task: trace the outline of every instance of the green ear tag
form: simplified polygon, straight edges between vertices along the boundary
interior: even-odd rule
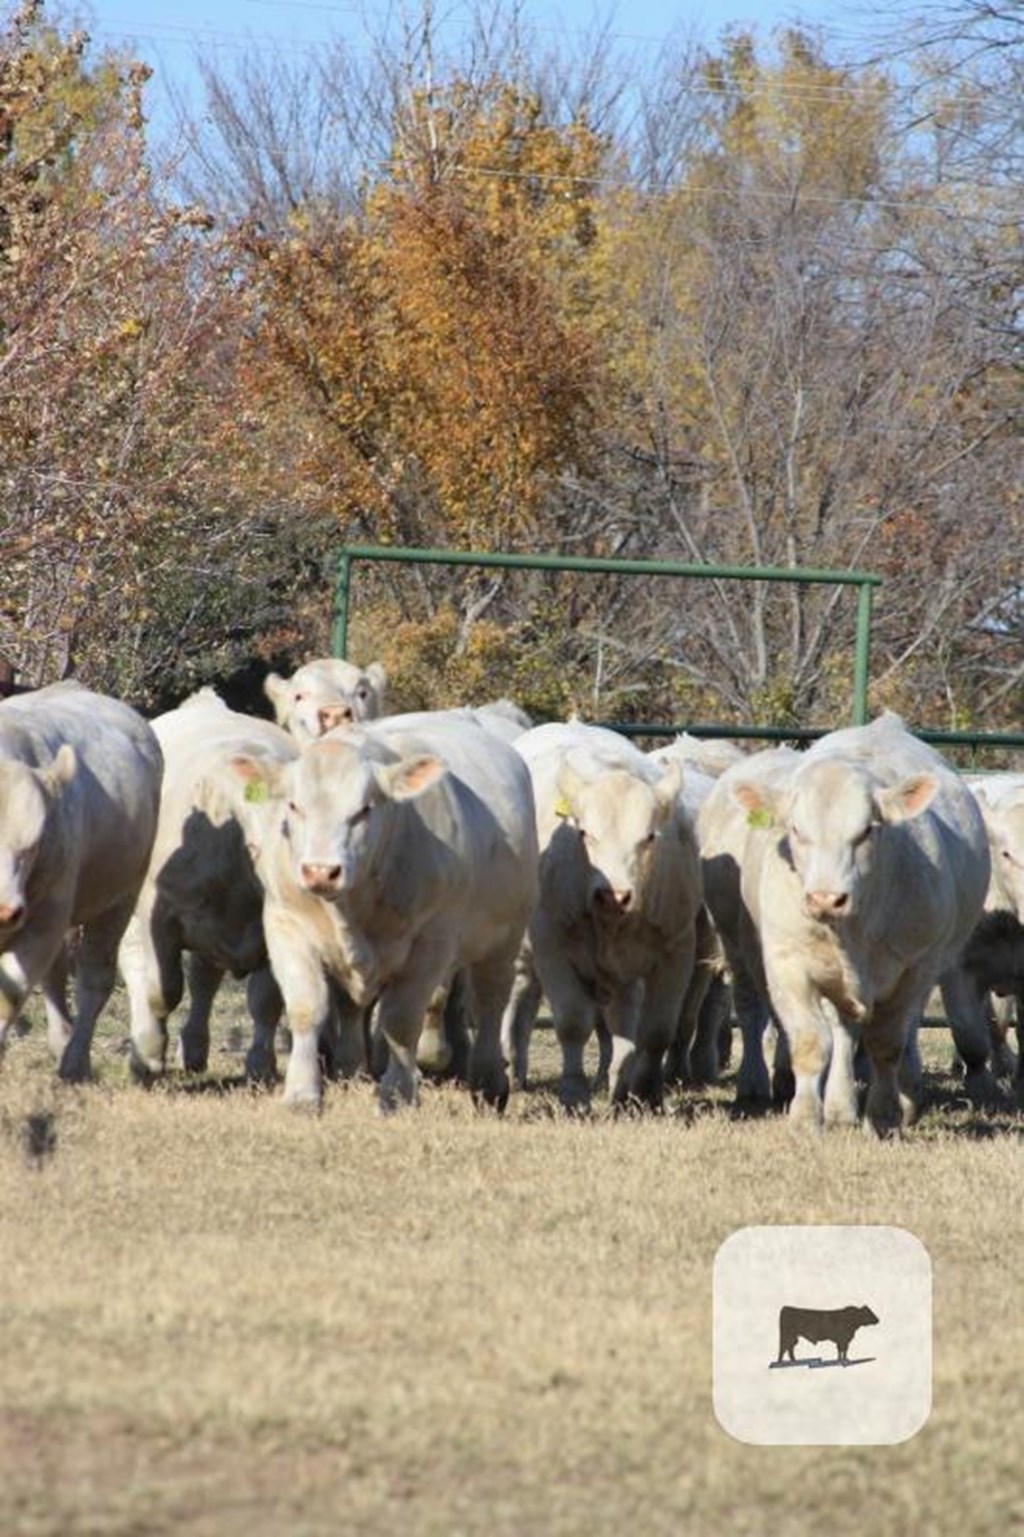
[[[773,824],[773,817],[770,811],[764,808],[759,808],[750,810],[746,819],[748,825],[755,828],[770,828]]]
[[[267,801],[269,797],[269,790],[265,781],[255,779],[247,781],[244,792],[244,798],[247,802],[256,803],[262,803]]]

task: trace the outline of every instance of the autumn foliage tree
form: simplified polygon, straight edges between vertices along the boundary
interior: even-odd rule
[[[234,425],[221,405],[236,328],[232,296],[202,256],[206,219],[157,195],[147,157],[142,93],[149,70],[116,56],[90,62],[86,36],[48,27],[39,2],[19,6],[0,37],[0,541],[4,552],[0,652],[25,684],[36,685],[71,675],[152,705],[232,659],[231,633],[246,633],[246,609],[237,602],[249,586],[266,614],[269,571],[262,570],[251,510],[233,505],[230,477]]]
[[[204,122],[191,125],[173,196],[155,171],[144,116],[144,66],[91,54],[83,39],[45,26],[40,2],[15,11],[0,43],[0,535],[9,554],[0,643],[30,682],[71,670],[154,702],[251,656],[305,655],[328,648],[334,550],[344,541],[656,558],[748,568],[868,568],[884,577],[873,626],[873,702],[953,725],[1019,713],[1024,664],[1020,575],[1020,149],[993,84],[1019,78],[1018,32],[969,0],[966,31],[869,64],[836,64],[821,36],[790,29],[768,47],[735,30],[714,49],[665,50],[641,69],[606,48],[575,59],[538,51],[522,31],[519,6],[479,8],[466,52],[443,59],[432,3],[402,12],[397,48],[383,27],[367,68],[340,47],[295,65],[244,58],[234,81],[207,60]],[[840,587],[480,574],[363,568],[349,638],[392,669],[394,704],[433,705],[508,691],[541,716],[577,709],[595,719],[825,724],[849,716],[853,601]],[[972,50],[979,26],[998,37],[985,75]]]

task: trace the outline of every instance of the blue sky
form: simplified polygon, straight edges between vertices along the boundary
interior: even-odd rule
[[[182,84],[189,80],[197,49],[227,66],[243,52],[260,49],[286,56],[312,49],[338,35],[357,48],[366,34],[364,17],[385,15],[385,5],[369,0],[62,0],[61,10],[78,9],[98,46],[128,44],[163,74]],[[858,1],[844,5],[837,0],[709,0],[628,0],[620,5],[583,0],[521,0],[525,14],[533,19],[539,33],[585,34],[602,20],[626,43],[653,47],[675,33],[691,34],[711,44],[730,23],[753,27],[767,36],[775,28],[799,20],[824,27],[841,42],[849,42],[856,36]],[[458,0],[438,0],[434,12],[457,26],[467,7]],[[415,0],[407,9],[419,12]],[[865,17],[869,0],[863,0]]]
[[[229,76],[242,57],[255,52],[297,62],[339,37],[352,49],[368,48],[368,25],[377,36],[387,14],[420,16],[424,0],[46,0],[51,14],[83,23],[97,49],[125,47],[152,66],[154,73],[146,89],[145,107],[154,146],[174,149],[178,118],[171,96],[197,116],[203,107],[195,61],[199,53]],[[774,29],[800,23],[827,33],[829,57],[837,63],[858,53],[857,45],[880,17],[894,18],[903,0],[885,5],[877,0],[681,0],[518,0],[521,13],[535,29],[540,45],[549,35],[554,46],[563,41],[568,51],[604,25],[625,54],[657,48],[670,39],[715,45],[729,26],[751,27],[768,43]],[[455,42],[467,32],[468,17],[476,10],[486,11],[488,0],[431,0],[445,37]],[[514,0],[501,0],[506,17]],[[1,15],[14,1],[0,0]]]

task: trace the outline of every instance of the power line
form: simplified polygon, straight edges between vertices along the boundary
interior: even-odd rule
[[[721,84],[706,80],[675,83],[678,95],[706,96],[727,101],[787,101],[809,106],[859,102],[861,98],[884,105],[903,105],[920,97],[935,82],[929,81],[897,87],[882,77],[874,81],[829,84],[823,81],[800,85],[793,82],[782,85],[777,79],[767,78],[760,83],[745,85],[727,81]],[[286,51],[311,55],[322,51],[324,43],[275,33],[251,33],[212,27],[148,21],[145,28],[127,28],[122,34],[108,24],[93,29],[92,36],[100,36],[117,47],[137,41],[193,47],[208,43],[231,50]],[[1021,107],[1020,96],[979,89],[959,92],[956,103],[965,107],[980,105]],[[353,47],[352,40],[334,35],[324,40],[329,44],[340,40]],[[279,0],[251,0],[251,3],[279,4]]]

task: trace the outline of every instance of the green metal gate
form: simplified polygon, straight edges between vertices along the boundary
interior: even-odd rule
[[[352,569],[357,562],[384,562],[652,576],[668,578],[778,582],[856,586],[858,598],[854,667],[854,725],[867,722],[872,590],[883,581],[878,575],[854,570],[827,570],[720,566],[660,561],[542,555],[535,556],[380,546],[348,546],[339,552],[332,636],[332,653],[340,658],[346,655]],[[747,734],[761,738],[815,736],[819,732],[778,728],[732,728],[730,735]],[[636,734],[669,734],[675,727],[630,728]],[[694,733],[725,732],[722,727],[693,727]]]

